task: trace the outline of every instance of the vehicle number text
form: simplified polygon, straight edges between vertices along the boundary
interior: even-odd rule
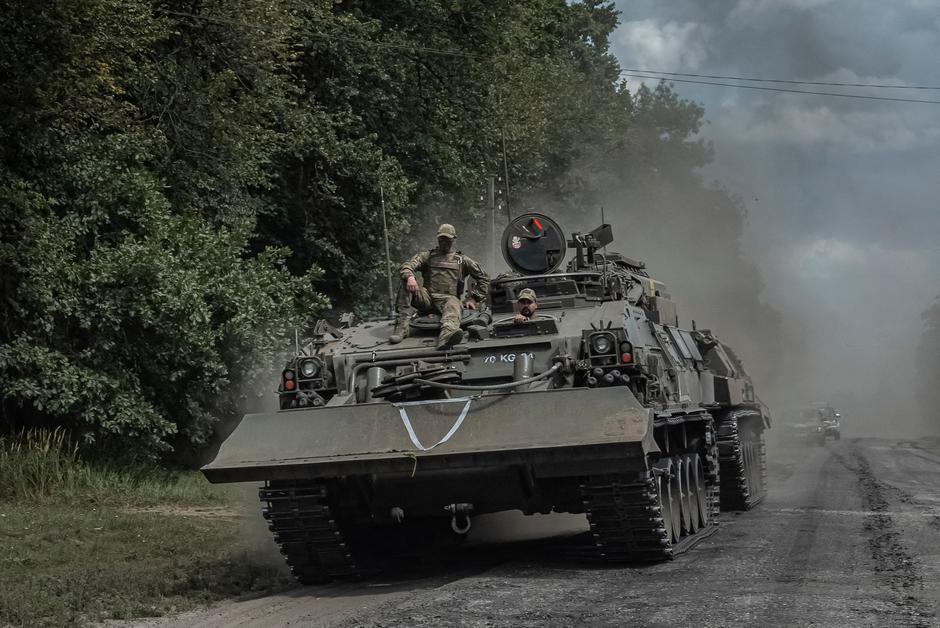
[[[506,363],[510,364],[515,362],[517,355],[526,355],[531,359],[535,359],[534,353],[528,352],[529,353],[519,354],[512,353],[496,354],[483,357],[483,364],[499,364]]]

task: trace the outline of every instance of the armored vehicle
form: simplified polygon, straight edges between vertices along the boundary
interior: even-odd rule
[[[318,322],[312,340],[284,368],[279,388],[280,412],[246,415],[203,471],[211,482],[261,481],[262,512],[296,578],[307,584],[364,572],[385,552],[464,538],[475,515],[515,509],[526,513],[585,513],[590,527],[590,551],[605,561],[653,561],[672,558],[715,530],[721,509],[750,509],[765,496],[764,430],[770,421],[736,355],[708,330],[682,327],[665,283],[652,278],[643,263],[604,249],[613,240],[610,225],[567,237],[549,216],[528,213],[510,222],[502,237],[503,254],[512,271],[491,281],[489,312],[466,311],[462,321],[467,339],[446,352],[434,350],[438,324],[434,316],[413,317],[410,337],[391,346],[392,320],[355,324],[347,317],[340,328]],[[519,323],[512,316],[519,292],[534,289],[538,304],[536,315]]]
[[[804,415],[813,420],[816,426],[816,434],[818,443],[824,445],[828,437],[838,441],[841,437],[841,414],[834,408],[827,403],[815,403],[810,407],[804,410]]]

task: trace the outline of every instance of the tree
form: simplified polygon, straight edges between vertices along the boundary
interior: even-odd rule
[[[307,278],[289,276],[282,263],[283,251],[268,248],[253,256],[245,255],[254,224],[252,191],[270,181],[255,151],[283,151],[277,133],[266,133],[268,114],[237,96],[242,84],[223,69],[199,62],[203,83],[187,81],[185,55],[210,49],[211,31],[184,32],[147,2],[94,1],[8,4],[0,17],[0,75],[5,76],[0,103],[3,142],[0,163],[0,274],[3,294],[0,363],[3,422],[9,425],[63,424],[99,451],[148,457],[205,443],[217,417],[233,410],[239,385],[259,360],[276,349],[275,338],[288,321],[298,319],[298,298],[306,292],[312,311],[323,304],[303,288]],[[225,165],[198,158],[208,150],[227,157]],[[270,59],[281,59],[278,49],[269,50]],[[208,138],[225,137],[216,148]],[[185,124],[183,112],[196,110]]]
[[[523,187],[543,185],[547,173],[564,168],[593,138],[622,122],[623,95],[615,83],[616,63],[607,50],[607,37],[616,24],[616,12],[608,2],[572,5],[560,0],[495,5],[482,0],[447,2],[428,0],[397,5],[363,0],[340,3],[307,4],[299,32],[298,76],[302,79],[304,104],[314,121],[294,157],[282,163],[283,186],[272,190],[270,208],[259,217],[259,242],[287,245],[292,250],[291,269],[297,273],[312,264],[328,270],[321,285],[339,307],[373,308],[379,302],[384,268],[378,213],[380,196],[384,193],[396,259],[410,255],[417,242],[433,241],[429,225],[444,221],[455,222],[462,233],[484,214],[480,194],[486,175],[500,167],[502,137],[506,137],[511,178]]]

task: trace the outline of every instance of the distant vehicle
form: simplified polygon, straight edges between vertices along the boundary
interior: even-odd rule
[[[841,424],[840,422],[841,414],[834,409],[831,405],[823,403],[812,404],[815,411],[815,417],[818,422],[817,433],[821,433],[820,442],[824,445],[826,438],[831,438],[838,441],[841,437]]]
[[[805,406],[793,408],[784,415],[783,426],[783,438],[791,444],[800,445],[824,445],[827,439],[839,440],[841,436],[841,415],[834,407],[827,403],[814,403]]]
[[[789,432],[792,440],[805,443],[814,443],[818,445],[824,445],[829,438],[836,440],[841,439],[841,425],[840,421],[841,415],[836,409],[827,403],[813,403],[813,404],[800,408],[791,413],[790,419],[787,423]]]

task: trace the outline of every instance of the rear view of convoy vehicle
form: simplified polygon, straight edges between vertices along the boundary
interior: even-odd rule
[[[307,584],[370,571],[385,554],[465,538],[476,515],[501,511],[584,513],[589,521],[593,552],[605,561],[654,561],[673,557],[716,530],[720,509],[747,510],[765,496],[765,452],[763,434],[770,421],[736,355],[707,330],[681,328],[666,285],[650,276],[642,262],[602,250],[613,240],[610,225],[566,238],[557,224],[546,215],[528,214],[512,220],[502,237],[503,256],[513,271],[491,281],[489,311],[465,311],[462,323],[467,340],[446,351],[434,350],[439,321],[433,315],[412,318],[410,337],[390,345],[391,320],[355,324],[348,318],[340,330],[321,320],[310,343],[289,361],[281,376],[279,412],[246,415],[203,472],[211,482],[261,481],[262,512],[296,578]],[[539,305],[536,317],[521,323],[513,321],[513,306],[522,288],[534,289]]]

